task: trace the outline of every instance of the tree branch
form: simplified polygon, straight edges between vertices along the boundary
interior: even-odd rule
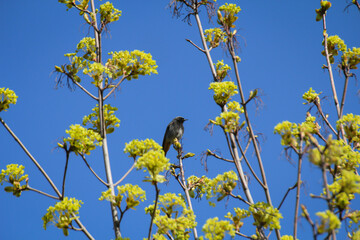
[[[4,121],[1,117],[0,120],[1,124],[2,123],[5,128],[10,134],[14,139],[20,146],[26,154],[32,161],[43,175],[49,183],[55,192],[58,196],[59,197],[61,197],[61,193],[60,192],[50,178],[45,171],[41,166],[31,154],[20,140],[10,128]]]
[[[28,185],[27,185],[25,190],[33,191],[48,197],[52,198],[56,200],[60,200],[60,197],[58,197],[48,194],[37,189],[33,188]]]
[[[318,111],[322,117],[325,122],[331,130],[337,137],[338,135],[337,131],[333,128],[331,124],[326,117],[323,112],[320,104],[318,100],[315,100],[314,103],[318,110]]]
[[[186,197],[188,205],[190,209],[190,210],[194,212],[192,205],[192,204],[188,188],[185,186],[187,186],[185,178],[184,168],[183,164],[183,160],[181,156],[180,154],[178,159],[179,159],[180,170],[180,174],[181,180]],[[196,227],[193,228],[194,239],[197,240],[198,240],[198,236]]]
[[[234,195],[234,194],[230,192],[229,195],[232,197],[240,200],[246,204],[250,206],[253,204],[249,202],[245,200],[245,199],[238,195]]]
[[[154,184],[156,192],[155,203],[153,213],[151,215],[151,221],[149,229],[148,238],[148,240],[151,240],[151,236],[152,232],[153,223],[156,213],[156,209],[157,209],[159,193],[160,191],[157,185],[157,182],[154,183]]]
[[[216,158],[227,162],[234,163],[234,161],[229,159],[224,159],[226,158],[221,157],[218,155],[209,150],[208,152],[207,150],[207,154],[212,156]]]
[[[235,234],[245,238],[253,240],[254,239],[250,236],[248,236],[237,231],[236,230]]]
[[[287,196],[289,192],[297,187],[297,181],[294,185],[294,186],[288,188],[288,189],[279,205],[277,209],[280,210],[281,207]]]
[[[242,155],[242,157],[245,161],[248,167],[255,178],[262,187],[264,190],[266,187],[258,177],[257,175],[251,166],[245,154],[246,154],[247,148],[248,148],[251,141],[251,139],[250,138],[246,147],[245,151],[243,151],[238,139],[238,137],[239,136],[235,135],[237,144]]]
[[[99,177],[96,173],[91,167],[88,163],[84,155],[80,154],[82,155],[80,155],[85,163],[89,169],[98,180],[106,186],[108,187],[109,186],[108,183],[107,183]]]
[[[99,100],[98,97],[97,97],[92,94],[84,87],[78,82],[74,80],[72,76],[68,73],[64,73],[67,77],[71,79],[74,84],[76,85],[88,95],[95,100],[99,101],[97,100]]]
[[[69,158],[70,151],[69,151],[65,149],[66,153],[66,160],[64,172],[63,177],[62,188],[62,192],[61,201],[64,197],[65,193],[65,183],[67,171]]]
[[[121,183],[130,173],[134,168],[136,163],[135,161],[132,166],[123,176],[123,177],[114,184],[114,187]]]
[[[300,146],[298,158],[298,163],[297,182],[297,188],[295,204],[294,224],[294,226],[293,239],[297,239],[297,232],[298,216],[300,197],[301,176],[302,158],[304,153],[303,150],[303,135],[301,131],[300,134]]]
[[[119,80],[119,82],[115,85],[117,86],[113,87],[113,88],[104,98],[104,102],[115,90],[116,89],[120,86],[119,85],[131,74],[123,76],[121,80]]]
[[[345,78],[344,88],[343,91],[341,104],[340,109],[340,117],[338,118],[341,118],[343,114],[344,105],[347,91],[349,79],[350,75],[347,70],[348,69],[343,69],[343,71]]]
[[[189,39],[184,39],[187,41],[197,48],[198,50],[204,53],[206,52],[198,46]]]

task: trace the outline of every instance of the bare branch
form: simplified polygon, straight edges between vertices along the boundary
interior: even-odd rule
[[[294,229],[293,238],[296,239],[297,239],[297,234],[298,216],[299,207],[300,197],[300,192],[301,180],[301,176],[302,158],[304,153],[303,150],[303,135],[300,131],[300,147],[298,157],[298,163],[297,182],[297,188],[295,204],[294,224]]]
[[[123,176],[123,177],[114,184],[114,187],[121,183],[130,173],[134,168],[136,163],[135,161],[132,166]]]
[[[277,208],[279,211],[281,207],[287,196],[289,192],[297,187],[297,182],[291,187],[289,187],[282,200]]]
[[[188,39],[184,39],[187,41],[197,48],[198,50],[204,53],[206,52],[198,46],[190,40]]]
[[[209,155],[210,155],[216,158],[227,162],[234,163],[234,161],[229,159],[224,159],[226,158],[221,157],[215,153],[209,150],[208,150],[206,154]]]
[[[156,192],[155,203],[155,205],[152,213],[150,213],[151,215],[151,221],[149,229],[148,238],[148,240],[151,240],[151,235],[152,231],[153,223],[156,213],[156,211],[158,203],[158,199],[160,191],[157,185],[157,182],[154,183],[154,184]]]
[[[56,197],[52,195],[48,194],[37,189],[33,188],[28,185],[27,185],[25,190],[33,191],[48,197],[52,198],[56,200],[60,200],[60,197]]]
[[[99,100],[98,97],[97,97],[92,94],[84,87],[78,82],[73,79],[72,75],[68,73],[63,73],[70,79],[71,79],[72,82],[76,85],[88,95],[95,100],[99,101],[97,100]]]
[[[178,160],[179,158],[180,171],[180,175],[182,184],[180,184],[183,188],[185,193],[188,205],[191,211],[192,210],[194,212],[192,205],[191,199],[190,196],[189,190],[186,183],[184,169],[183,163],[183,159],[181,155],[179,154]],[[198,238],[197,230],[195,226],[193,229],[194,239],[197,240]]]
[[[343,114],[343,112],[345,101],[347,90],[348,86],[349,78],[351,75],[348,70],[349,69],[343,69],[343,71],[345,78],[344,87],[343,91],[341,104],[340,109],[340,117],[338,118],[341,118]]]
[[[67,171],[69,158],[70,151],[69,151],[65,149],[66,153],[66,160],[64,172],[63,176],[62,189],[62,194],[61,199],[63,199],[65,194],[65,183]]]
[[[326,117],[323,112],[320,104],[318,100],[315,100],[314,103],[318,110],[318,111],[322,117],[325,122],[331,130],[337,137],[338,135],[337,131],[333,128],[331,124]]]
[[[109,184],[102,180],[91,167],[88,163],[84,155],[80,154],[82,155],[80,155],[85,163],[89,169],[98,180],[106,186],[107,186],[108,188]]]
[[[312,227],[313,235],[313,239],[316,240],[317,238],[317,232],[316,227],[314,223],[311,219],[306,208],[302,203],[301,206],[303,213],[304,216],[311,226]]]
[[[246,204],[250,206],[251,205],[253,204],[247,201],[239,195],[234,195],[234,194],[230,192],[229,195],[232,197],[240,200]]]
[[[248,236],[237,231],[236,230],[235,234],[245,238],[253,240],[253,239],[255,239],[250,236]]]
[[[120,86],[119,85],[131,74],[123,76],[121,80],[119,80],[119,81],[108,94],[104,97],[104,102],[115,90],[116,89]]]
[[[237,144],[239,148],[242,155],[242,157],[245,161],[248,167],[255,178],[262,187],[264,190],[266,187],[258,177],[257,175],[251,166],[246,156],[246,151],[249,146],[249,145],[251,141],[251,139],[249,139],[248,143],[244,152],[239,142],[238,137],[239,136],[235,135]]]
[[[6,129],[14,139],[20,146],[26,154],[32,161],[40,171],[49,183],[58,196],[59,197],[61,197],[61,193],[60,192],[50,178],[45,171],[41,166],[31,154],[20,140],[5,122],[1,117],[0,120],[0,121]]]

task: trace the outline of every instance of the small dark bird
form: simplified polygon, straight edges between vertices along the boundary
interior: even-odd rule
[[[184,119],[183,117],[178,116],[171,121],[167,127],[166,130],[163,140],[162,146],[166,156],[167,153],[175,138],[177,138],[179,141],[182,137],[184,132],[184,128],[183,123],[188,119]]]

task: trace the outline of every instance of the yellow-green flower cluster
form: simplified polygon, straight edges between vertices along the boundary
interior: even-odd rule
[[[22,181],[27,179],[29,175],[25,174],[24,176],[24,171],[25,167],[21,165],[15,164],[10,164],[6,166],[6,170],[2,169],[0,175],[0,182],[2,186],[4,182],[6,182],[13,186],[7,186],[3,189],[7,192],[12,192],[14,196],[19,197],[20,197],[22,191],[26,189],[27,184],[23,185],[20,185]]]
[[[242,209],[238,208],[234,208],[235,214],[233,214],[230,212],[229,211],[225,217],[231,220],[234,227],[236,231],[239,231],[241,227],[242,227],[244,223],[241,221],[252,214],[247,210]]]
[[[138,156],[141,157],[145,154],[151,150],[157,151],[161,151],[162,149],[162,147],[157,143],[154,140],[150,139],[141,140],[135,139],[128,143],[125,143],[125,147],[124,151],[125,153],[129,153],[129,157],[130,157],[134,158]]]
[[[329,36],[327,39],[327,46],[330,59],[330,63],[334,63],[334,56],[338,56],[340,50],[342,52],[346,51],[347,47],[343,40],[337,35],[333,35],[335,36]],[[322,51],[322,55],[326,56],[325,55],[325,51]],[[324,40],[322,44],[324,47]]]
[[[346,138],[348,139],[350,143],[356,143],[355,146],[355,147],[359,149],[360,147],[359,143],[360,141],[360,115],[355,115],[351,113],[351,114],[344,115],[341,119],[337,121],[337,126],[336,124],[338,131],[341,127],[341,125],[343,126],[345,133]]]
[[[302,98],[307,101],[306,102],[302,104],[307,104],[312,103],[316,101],[319,103],[320,103],[320,100],[318,96],[323,92],[318,93],[310,87],[309,91],[305,92],[302,97]]]
[[[102,64],[97,62],[92,62],[94,63],[89,64],[87,68],[84,68],[83,72],[85,75],[89,75],[92,79],[93,78],[92,84],[96,85],[94,86],[99,86],[100,84],[103,80],[103,74],[106,73],[104,72],[109,73],[108,69],[103,65]],[[106,81],[105,82],[106,84]]]
[[[164,153],[161,149],[161,151],[150,150],[138,159],[135,165],[137,169],[142,169],[146,168],[146,169],[150,175],[150,177],[146,177],[147,180],[143,180],[148,182],[157,183],[161,183],[166,181],[166,180],[165,176],[159,174],[164,171],[169,170],[170,166],[169,159],[165,157]]]
[[[2,88],[0,88],[0,112],[3,111],[7,111],[7,109],[9,109],[10,104],[14,104],[15,105],[17,101],[18,96],[15,93],[15,92],[7,88],[8,89]]]
[[[100,5],[100,20],[106,24],[111,22],[118,21],[118,20],[122,13],[121,11],[115,8],[114,7],[112,3],[108,2],[104,3],[105,4]]]
[[[47,213],[42,217],[44,230],[45,229],[46,231],[47,226],[49,223],[53,223],[56,227],[63,230],[63,234],[68,237],[68,230],[71,225],[72,227],[72,221],[77,218],[79,218],[77,215],[79,214],[79,210],[83,202],[74,198],[70,198],[65,197],[62,201],[56,203],[55,206],[51,206],[47,209]]]
[[[218,81],[220,81],[220,82],[228,75],[228,71],[232,70],[230,69],[232,68],[228,65],[226,63],[225,65],[223,60],[219,61],[218,59],[218,62],[215,64],[217,77]]]
[[[360,164],[360,152],[357,151],[352,149],[350,145],[344,143],[344,142],[340,140],[336,142],[341,146],[342,146],[343,156],[341,157],[342,161],[340,165],[341,169],[344,169],[350,171],[356,171]]]
[[[165,156],[161,146],[152,139],[141,140],[141,141],[137,139],[125,144],[124,152],[129,153],[129,157],[133,157],[135,159],[138,155],[139,157],[135,165],[137,169],[146,169],[150,175],[150,177],[146,177],[146,181],[154,183],[161,183],[167,180],[165,178],[163,175],[160,175],[160,172],[167,170],[169,170],[170,166],[169,160]]]
[[[111,58],[107,61],[107,65],[110,70],[109,77],[113,79],[116,79],[121,76],[126,76],[126,80],[137,79],[141,75],[149,75],[152,73],[157,74],[157,68],[156,61],[152,59],[152,56],[149,52],[148,54],[138,50],[135,50],[131,52],[128,51],[110,52]]]
[[[353,47],[352,49],[348,49],[344,52],[343,52],[341,65],[342,63],[342,68],[356,69],[358,68],[357,66],[360,62],[360,48],[357,48]]]
[[[300,142],[301,136],[304,141],[304,142],[308,143],[310,137],[306,136],[306,133],[314,134],[318,132],[320,128],[320,127],[316,122],[316,118],[308,113],[306,119],[303,123],[299,124],[288,122],[290,121],[285,121],[276,125],[274,129],[274,134],[279,134],[281,137],[281,144],[285,146],[289,146],[297,148],[301,147],[300,146]]]
[[[324,211],[326,212],[319,212],[315,214],[320,217],[320,223],[317,228],[318,233],[321,234],[326,233],[330,233],[334,230],[338,229],[341,227],[341,223],[337,216],[332,212],[329,210]]]
[[[249,211],[251,212],[254,219],[254,223],[253,224],[258,227],[260,227],[269,228],[270,230],[279,229],[281,228],[280,223],[280,219],[283,218],[279,210],[271,206],[267,203],[261,202],[256,202],[258,203],[252,205],[249,207]]]
[[[294,240],[293,237],[294,236],[288,235],[283,235],[282,237],[281,235],[281,240]]]
[[[69,134],[69,137],[64,139],[64,143],[69,143],[70,145],[70,151],[73,151],[76,155],[81,154],[81,155],[85,154],[90,155],[90,151],[94,150],[97,146],[101,146],[102,144],[102,139],[99,133],[90,129],[87,129],[78,124],[74,125],[71,125],[69,130],[66,130],[66,133]],[[64,145],[58,143],[59,147],[64,147]]]
[[[119,127],[120,123],[120,120],[116,117],[114,113],[118,110],[116,107],[113,107],[109,104],[105,104],[103,107],[103,111],[105,127],[107,135],[115,131],[115,127]],[[81,123],[85,126],[89,124],[93,125],[89,128],[91,129],[99,133],[100,133],[100,128],[99,109],[98,104],[91,110],[94,112],[87,116],[86,115],[83,119],[83,123]]]
[[[331,6],[331,3],[328,1],[321,1],[320,4],[321,4],[321,8],[315,10],[316,12],[316,21],[320,21],[322,18],[322,17]]]
[[[193,211],[186,207],[186,203],[184,202],[184,198],[179,194],[177,195],[173,193],[168,193],[159,196],[158,209],[155,216],[154,220],[154,224],[158,227],[157,234],[155,239],[161,239],[159,235],[163,236],[170,232],[174,239],[185,240],[190,239],[190,233],[189,229],[193,229],[196,225],[195,218]],[[154,210],[154,205],[151,205],[145,209],[146,212],[152,214]]]
[[[117,186],[118,194],[115,196],[109,188],[107,191],[102,192],[102,196],[98,199],[101,200],[106,200],[110,202],[115,206],[117,206],[120,210],[121,208],[121,204],[123,199],[125,198],[126,205],[125,209],[133,209],[140,204],[140,200],[142,202],[146,200],[146,196],[145,191],[138,186],[139,185],[126,184],[122,186]]]
[[[342,170],[341,173],[332,184],[328,186],[330,191],[335,197],[333,201],[333,204],[341,210],[348,209],[351,200],[354,199],[354,194],[359,194],[360,192],[360,176],[356,175],[353,171]]]
[[[214,179],[210,179],[205,176],[199,178],[196,176],[190,176],[187,181],[190,188],[190,193],[191,197],[195,197],[194,191],[196,192],[198,197],[202,197],[205,193],[207,199],[210,199],[216,197],[216,201],[220,201],[230,194],[237,185],[238,177],[235,172],[231,170],[222,174],[217,175]],[[214,202],[210,201],[209,203],[211,206],[215,206]]]
[[[210,29],[206,29],[204,33],[205,37],[205,40],[210,43],[210,47],[215,48],[219,46],[221,44],[219,43],[225,42],[226,38],[226,34],[219,28],[212,28]]]
[[[214,92],[213,98],[218,105],[223,106],[229,101],[230,101],[232,96],[238,93],[237,88],[237,87],[233,82],[229,81],[225,81],[223,82],[214,82],[210,84],[209,91],[211,88]]]
[[[235,4],[231,4],[225,3],[225,4],[219,7],[218,14],[218,23],[225,29],[235,28],[234,22],[238,19],[238,17],[234,15],[238,14],[241,10],[241,8]]]
[[[234,227],[229,221],[223,220],[219,221],[218,217],[214,217],[216,218],[211,218],[207,220],[205,224],[203,225],[202,230],[205,234],[205,238],[211,240],[223,240],[227,234],[234,238],[235,234],[235,230]]]
[[[84,37],[78,44],[75,53],[82,52],[85,54],[81,57],[83,58],[90,61],[95,61],[96,59],[96,52],[95,39],[90,37]]]

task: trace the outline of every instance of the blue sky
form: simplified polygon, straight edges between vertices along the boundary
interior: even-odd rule
[[[235,167],[211,158],[207,161],[209,172],[205,171],[200,160],[201,153],[207,149],[218,150],[228,158],[226,141],[219,128],[215,128],[213,135],[203,130],[209,119],[214,119],[220,112],[208,88],[212,78],[205,56],[187,42],[187,38],[200,45],[200,39],[194,18],[192,27],[179,19],[173,18],[166,1],[115,1],[114,5],[124,13],[119,21],[111,25],[108,33],[103,35],[103,52],[138,49],[150,53],[157,62],[159,74],[124,82],[118,92],[108,102],[119,109],[117,115],[121,121],[120,128],[108,137],[113,176],[116,181],[131,167],[131,160],[123,152],[125,144],[133,139],[151,138],[161,143],[166,126],[175,116],[182,116],[189,119],[185,124],[183,143],[184,150],[195,153],[196,157],[185,162],[186,174],[206,175],[211,177]],[[315,21],[315,9],[319,7],[319,1],[233,1],[242,8],[237,23],[240,42],[239,55],[243,61],[239,64],[240,76],[246,93],[253,89],[260,88],[264,105],[257,111],[251,106],[250,115],[255,131],[262,135],[261,145],[262,155],[273,202],[275,206],[279,204],[286,190],[296,182],[296,165],[290,163],[285,157],[279,136],[273,134],[274,125],[282,121],[303,122],[309,106],[303,105],[302,94],[310,88],[323,92],[323,107],[332,121],[336,119],[328,75],[321,67],[326,62],[322,54],[322,23]],[[65,131],[72,124],[80,123],[84,115],[88,115],[96,103],[79,89],[71,91],[66,87],[55,89],[55,74],[51,74],[55,66],[67,63],[64,54],[73,51],[82,38],[92,33],[75,10],[65,11],[65,6],[55,1],[21,1],[0,1],[2,29],[0,51],[0,86],[14,90],[19,97],[17,105],[0,115],[19,137],[60,188],[65,158],[65,154],[55,148],[58,140],[66,136]],[[65,239],[61,231],[51,226],[44,232],[41,218],[54,201],[32,192],[25,192],[19,199],[1,190],[0,210],[2,217],[0,228],[0,239]],[[85,203],[80,211],[81,220],[96,239],[112,239],[113,235],[109,204],[97,200],[104,188],[87,169],[81,159],[72,156],[70,161],[66,192],[68,196],[80,199]],[[339,35],[349,47],[359,47],[360,29],[356,24],[360,19],[359,11],[354,6],[345,11],[346,1],[333,1],[333,7],[328,11],[327,22],[329,35]],[[0,126],[0,168],[15,162],[24,165],[30,177],[30,186],[52,193],[49,185],[4,128]],[[147,201],[126,216],[121,228],[124,236],[137,239],[147,236],[149,217],[144,215],[143,208],[152,203],[155,190],[143,181],[144,173],[133,171],[124,183],[138,184],[147,191]],[[320,172],[306,160],[303,166],[304,185],[301,200],[310,210],[319,211],[325,207],[320,200],[310,200],[307,196],[311,193],[319,193],[322,184]],[[200,230],[207,218],[217,216],[222,217],[235,206],[247,207],[232,200],[218,204],[216,209],[209,207],[206,201],[193,200]],[[344,113],[359,114],[359,86],[355,79],[350,80]],[[292,192],[283,206],[282,234],[292,234],[293,209],[295,192]],[[105,179],[100,149],[89,157],[89,163]],[[265,197],[253,178],[249,180],[254,200],[264,201]],[[308,239],[311,230],[306,221],[301,218],[299,226],[299,239]],[[230,60],[227,54],[219,48],[211,51],[214,62],[222,59],[230,65]],[[172,178],[169,184],[161,185],[161,193],[181,191]],[[339,95],[342,91],[343,79],[336,68],[334,75]],[[216,21],[209,22],[203,9],[201,16],[204,29],[213,27]],[[82,233],[70,232],[68,239],[86,239]],[[175,163],[175,152],[172,148],[167,156]],[[251,151],[250,160],[255,163],[256,159]],[[91,85],[84,81],[84,85],[91,89]],[[235,78],[231,71],[231,80]]]

